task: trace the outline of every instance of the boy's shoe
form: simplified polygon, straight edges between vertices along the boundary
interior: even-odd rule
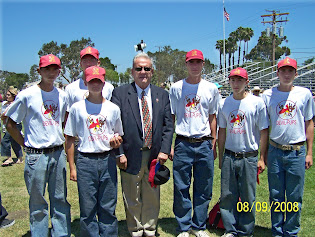
[[[192,234],[196,236],[197,237],[209,237],[209,236],[205,231],[201,230],[193,230],[193,229],[189,232]]]
[[[176,236],[178,237],[189,237],[189,233],[187,232],[182,232],[178,235]]]
[[[5,219],[1,222],[0,227],[2,229],[12,226],[13,224],[14,226],[15,220]]]
[[[222,235],[222,237],[234,237],[236,236],[231,233],[224,233],[226,234]]]

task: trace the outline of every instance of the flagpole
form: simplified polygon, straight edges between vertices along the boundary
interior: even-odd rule
[[[224,0],[223,1],[223,12],[222,10],[223,16],[223,80],[225,80],[225,63],[226,65],[225,58],[225,21],[224,17],[225,19],[224,12]]]

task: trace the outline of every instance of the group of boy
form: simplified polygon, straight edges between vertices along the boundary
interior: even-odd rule
[[[313,120],[314,111],[311,93],[305,88],[293,86],[297,68],[295,59],[286,58],[278,63],[279,86],[266,91],[262,98],[253,96],[245,90],[249,82],[246,70],[242,68],[232,69],[228,79],[234,94],[221,101],[217,87],[201,77],[204,61],[202,51],[192,50],[186,54],[186,66],[189,76],[171,86],[169,97],[166,91],[151,84],[151,79],[154,71],[152,59],[146,53],[141,53],[134,58],[132,71],[133,83],[114,89],[105,79],[106,70],[99,66],[99,52],[90,46],[80,52],[83,77],[66,87],[66,93],[52,86],[60,71],[61,63],[58,57],[50,54],[41,57],[38,70],[42,82],[21,92],[7,113],[8,118],[7,129],[14,138],[26,151],[24,178],[30,198],[30,227],[32,236],[48,236],[48,204],[44,197],[45,189],[48,182],[52,236],[70,236],[70,205],[67,201],[66,174],[67,158],[70,166],[70,179],[77,182],[79,194],[81,236],[118,236],[118,225],[115,211],[117,200],[117,177],[116,164],[121,170],[122,189],[128,230],[132,237],[155,236],[160,205],[160,187],[152,187],[148,181],[149,167],[154,158],[163,165],[169,157],[173,162],[174,196],[173,210],[178,224],[179,237],[187,237],[192,234],[198,237],[207,237],[206,226],[208,205],[211,200],[217,137],[217,112],[219,129],[218,139],[219,155],[219,166],[221,170],[221,212],[227,236],[252,236],[255,224],[255,212],[237,213],[237,202],[248,202],[249,206],[255,202],[257,166],[262,173],[268,160],[268,175],[270,195],[270,202],[286,202],[297,202],[299,209],[295,212],[279,213],[271,210],[273,236],[297,235],[299,229],[305,170],[312,166]],[[24,122],[24,138],[16,126],[19,122]],[[267,156],[268,129],[271,124],[270,143]],[[176,124],[174,149],[171,149],[173,131]],[[193,203],[189,191],[193,177]],[[260,160],[257,159],[260,144]],[[306,140],[307,151],[303,145]]]

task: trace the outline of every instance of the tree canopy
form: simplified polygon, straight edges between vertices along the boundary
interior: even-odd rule
[[[41,48],[38,53],[39,57],[48,54],[53,54],[59,57],[61,61],[62,70],[59,77],[62,77],[70,83],[77,79],[81,73],[80,60],[80,51],[85,48],[89,46],[94,47],[94,44],[90,38],[85,39],[83,36],[80,40],[75,40],[71,41],[69,45],[61,43],[59,46],[57,42],[52,41],[48,43],[43,44]],[[112,64],[110,59],[107,57],[103,58],[100,58],[100,65],[106,69],[106,79],[112,82],[116,84],[119,80],[118,74],[119,73],[115,72],[116,66]],[[38,66],[34,64],[30,70],[30,75],[31,81],[35,81],[39,79],[39,76],[36,70],[37,70]]]

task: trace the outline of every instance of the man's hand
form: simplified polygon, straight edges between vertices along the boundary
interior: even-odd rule
[[[127,168],[127,159],[125,155],[123,155],[118,158],[116,158],[116,163],[118,167],[119,168],[123,170],[126,170]]]
[[[171,151],[168,157],[171,161],[173,161],[174,153],[174,149],[175,148],[171,147]]]
[[[77,173],[75,167],[74,169],[70,169],[70,180],[75,181],[73,182],[77,182]]]
[[[265,162],[261,159],[259,159],[257,165],[258,170],[260,167],[260,173],[264,173],[263,172],[265,169]]]
[[[123,140],[121,136],[115,134],[110,140],[110,146],[113,148],[119,148],[119,147],[121,144]]]
[[[162,166],[167,160],[169,156],[168,155],[168,154],[160,152],[157,157],[157,159]]]
[[[313,159],[311,155],[306,155],[305,166],[306,169],[309,169],[313,164]]]

